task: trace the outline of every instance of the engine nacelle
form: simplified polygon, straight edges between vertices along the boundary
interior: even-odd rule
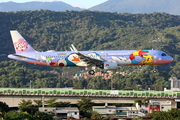
[[[103,69],[108,70],[112,70],[117,69],[117,65],[118,66],[116,62],[104,62],[102,70]]]

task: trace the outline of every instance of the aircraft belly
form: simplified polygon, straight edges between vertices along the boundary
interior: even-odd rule
[[[25,61],[26,63],[30,63],[35,65],[39,65],[46,66],[48,65],[44,62],[36,61]]]
[[[79,62],[75,65],[82,67],[85,67],[89,65],[87,63],[82,61],[83,62]]]

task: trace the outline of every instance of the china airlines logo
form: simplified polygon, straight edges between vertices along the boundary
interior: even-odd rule
[[[17,41],[19,42],[15,42],[14,45],[16,50],[21,51],[25,51],[28,47],[27,48],[28,44],[23,38],[22,38]]]

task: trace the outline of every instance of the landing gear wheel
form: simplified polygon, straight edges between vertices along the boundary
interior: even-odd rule
[[[90,70],[88,73],[91,75],[94,75],[95,73],[95,71],[94,70]]]

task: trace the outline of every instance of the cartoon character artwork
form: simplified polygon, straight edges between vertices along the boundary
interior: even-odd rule
[[[142,56],[146,59],[142,61],[144,62],[142,63],[147,64],[152,64],[153,60],[153,56],[149,53],[146,53],[147,55]]]
[[[151,64],[153,60],[152,54],[151,56],[150,53],[146,50],[136,50],[138,51],[134,51],[129,57],[129,59],[130,59],[132,64],[136,65],[137,64],[143,64],[141,65],[147,64]]]
[[[69,55],[65,60],[67,61],[67,65],[70,66],[78,66],[85,67],[89,65],[85,62],[81,60],[80,56],[76,55],[78,54],[73,53]],[[92,53],[88,53],[87,56],[89,56],[93,58],[100,59],[102,59],[100,55],[94,52]]]
[[[41,59],[46,62],[47,66],[52,66],[56,64],[57,63],[52,61],[55,59],[55,58],[50,55],[45,56],[41,55]]]
[[[126,57],[123,56],[121,57],[112,56],[111,58],[116,61],[118,62],[116,63],[122,65],[131,64],[131,60],[126,58]]]
[[[73,53],[68,56],[68,60],[71,61],[71,62],[76,64],[77,63],[81,61],[79,56],[77,54]]]
[[[16,50],[21,51],[25,51],[28,47],[28,42],[26,41],[22,38],[17,41],[19,42],[15,42],[14,45]]]
[[[104,60],[100,55],[95,52],[91,53],[88,53],[87,56],[98,59]]]
[[[72,62],[73,61],[81,61],[79,56],[73,56]]]
[[[68,66],[76,66],[77,63],[81,62],[80,58],[77,54],[73,53],[71,54],[67,57],[65,59],[67,63]]]
[[[59,59],[57,63],[58,63],[58,66],[62,67],[67,66],[67,63],[65,59]]]

